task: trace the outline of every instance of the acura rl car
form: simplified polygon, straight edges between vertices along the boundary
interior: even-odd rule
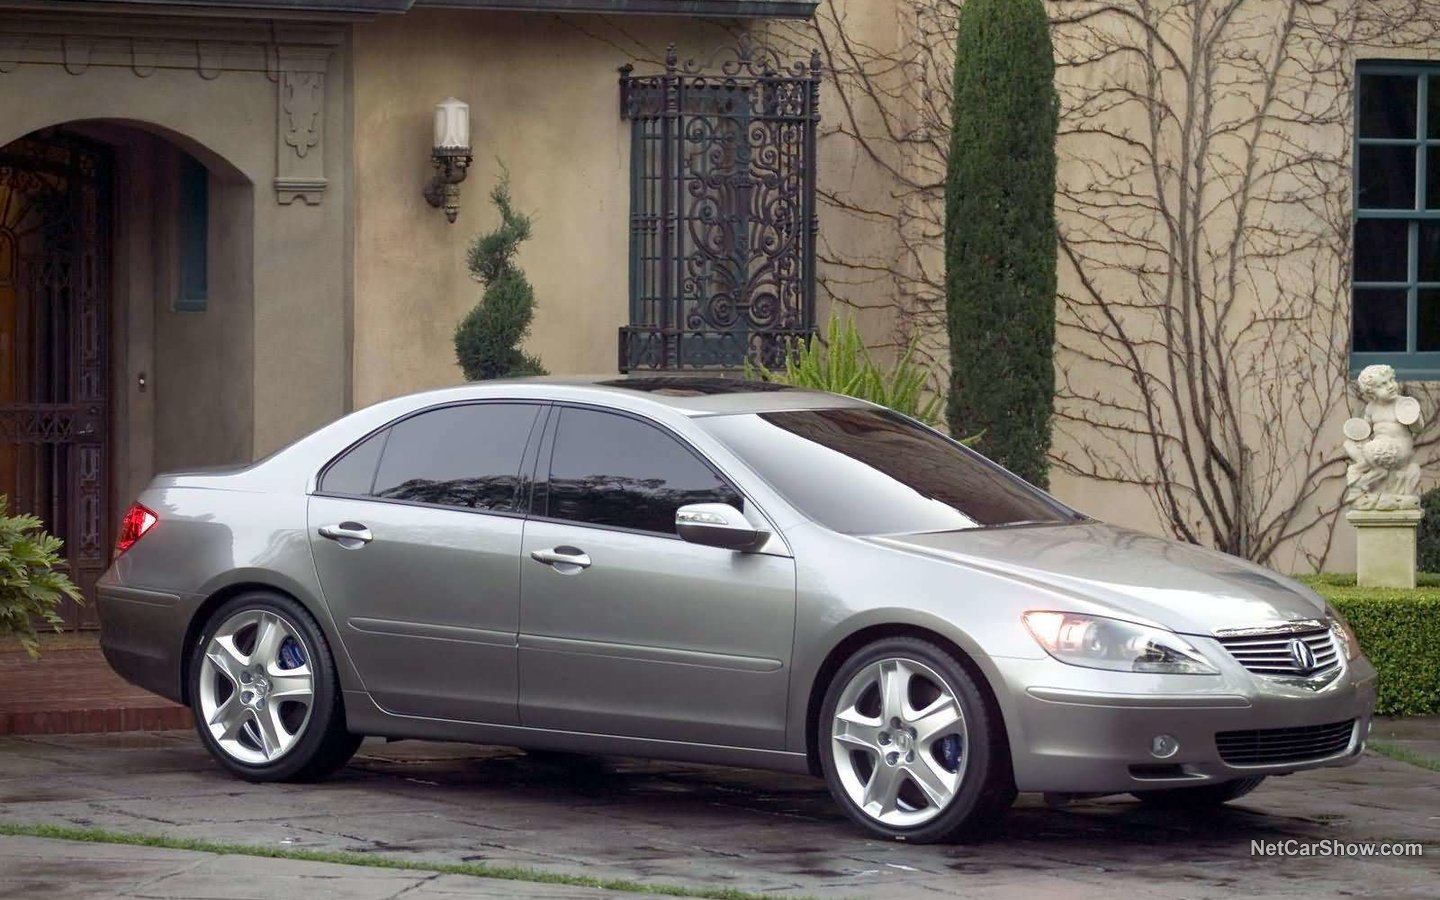
[[[921,843],[981,832],[1022,791],[1088,795],[1129,792],[1145,802],[1183,808],[1216,805],[1250,792],[1267,776],[1354,762],[1369,731],[1376,676],[1341,617],[1308,588],[1238,558],[1104,524],[1072,510],[938,431],[851,397],[715,378],[491,381],[394,399],[351,414],[251,466],[159,475],[125,514],[114,563],[97,590],[105,656],[125,679],[192,708],[200,739],[223,768],[252,781],[316,779],[347,763],[363,736],[468,741],[553,751],[662,758],[820,774],[848,815],[876,834]]]

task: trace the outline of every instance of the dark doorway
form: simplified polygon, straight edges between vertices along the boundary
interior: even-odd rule
[[[36,133],[0,148],[0,493],[10,497],[10,511],[37,515],[52,533],[64,540],[72,577],[92,602],[81,608],[67,601],[60,612],[70,628],[94,625],[93,585],[108,563],[113,515],[109,473],[109,387],[108,350],[111,158],[104,146],[55,130]]]

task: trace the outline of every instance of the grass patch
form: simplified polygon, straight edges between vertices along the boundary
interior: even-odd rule
[[[1399,745],[1383,741],[1372,740],[1367,743],[1367,747],[1379,754],[1394,760],[1410,764],[1435,772],[1440,772],[1440,759],[1421,754]]]
[[[115,844],[253,857],[285,859],[387,869],[461,875],[491,879],[593,888],[609,891],[719,900],[767,900],[768,895],[727,888],[694,888],[676,885],[553,873],[531,868],[473,863],[449,863],[399,859],[358,852],[283,848],[143,834],[136,834],[64,825],[0,822],[0,835],[33,837],[92,843]]]

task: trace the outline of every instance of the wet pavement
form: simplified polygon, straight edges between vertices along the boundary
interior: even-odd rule
[[[65,824],[127,832],[316,850],[340,850],[435,862],[481,862],[603,878],[792,895],[863,897],[1183,898],[1440,897],[1440,774],[1369,754],[1356,765],[1274,779],[1229,808],[1196,818],[1145,809],[1124,797],[1085,801],[1056,809],[1027,794],[992,839],[975,845],[924,847],[868,839],[841,815],[818,780],[760,772],[655,762],[547,760],[509,749],[416,742],[367,742],[351,766],[319,785],[250,785],[227,776],[209,761],[191,732],[0,738],[0,821]],[[27,896],[36,885],[64,886],[63,867],[47,862],[46,847],[64,843],[0,837],[0,896]],[[1426,844],[1423,858],[1253,857],[1251,841],[1417,841]],[[266,889],[226,876],[205,892],[165,892],[173,874],[137,877],[150,887],[128,896],[311,896],[293,889]],[[447,893],[464,896],[599,896],[595,892],[495,882],[444,876]],[[436,883],[413,874],[336,867],[376,881],[364,896],[429,896]],[[275,861],[194,855],[198,861],[161,859],[177,873],[275,866]],[[134,849],[70,843],[68,853],[97,857]]]

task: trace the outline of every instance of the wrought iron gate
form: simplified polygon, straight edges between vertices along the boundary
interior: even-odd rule
[[[635,75],[630,65],[621,69],[621,114],[632,122],[630,271],[630,325],[619,330],[620,371],[737,367],[747,358],[777,365],[792,338],[813,334],[815,314],[816,134],[821,67],[818,49],[807,62],[785,63],[775,51],[746,40],[701,65],[692,60],[680,64],[673,44],[668,50],[663,74]]]
[[[102,147],[58,132],[24,138],[0,148],[0,494],[9,495],[10,511],[38,515],[48,530],[64,540],[73,580],[89,595],[109,559],[108,410],[107,344],[109,155]],[[60,611],[72,628],[94,622],[93,604],[83,608],[67,603]]]

